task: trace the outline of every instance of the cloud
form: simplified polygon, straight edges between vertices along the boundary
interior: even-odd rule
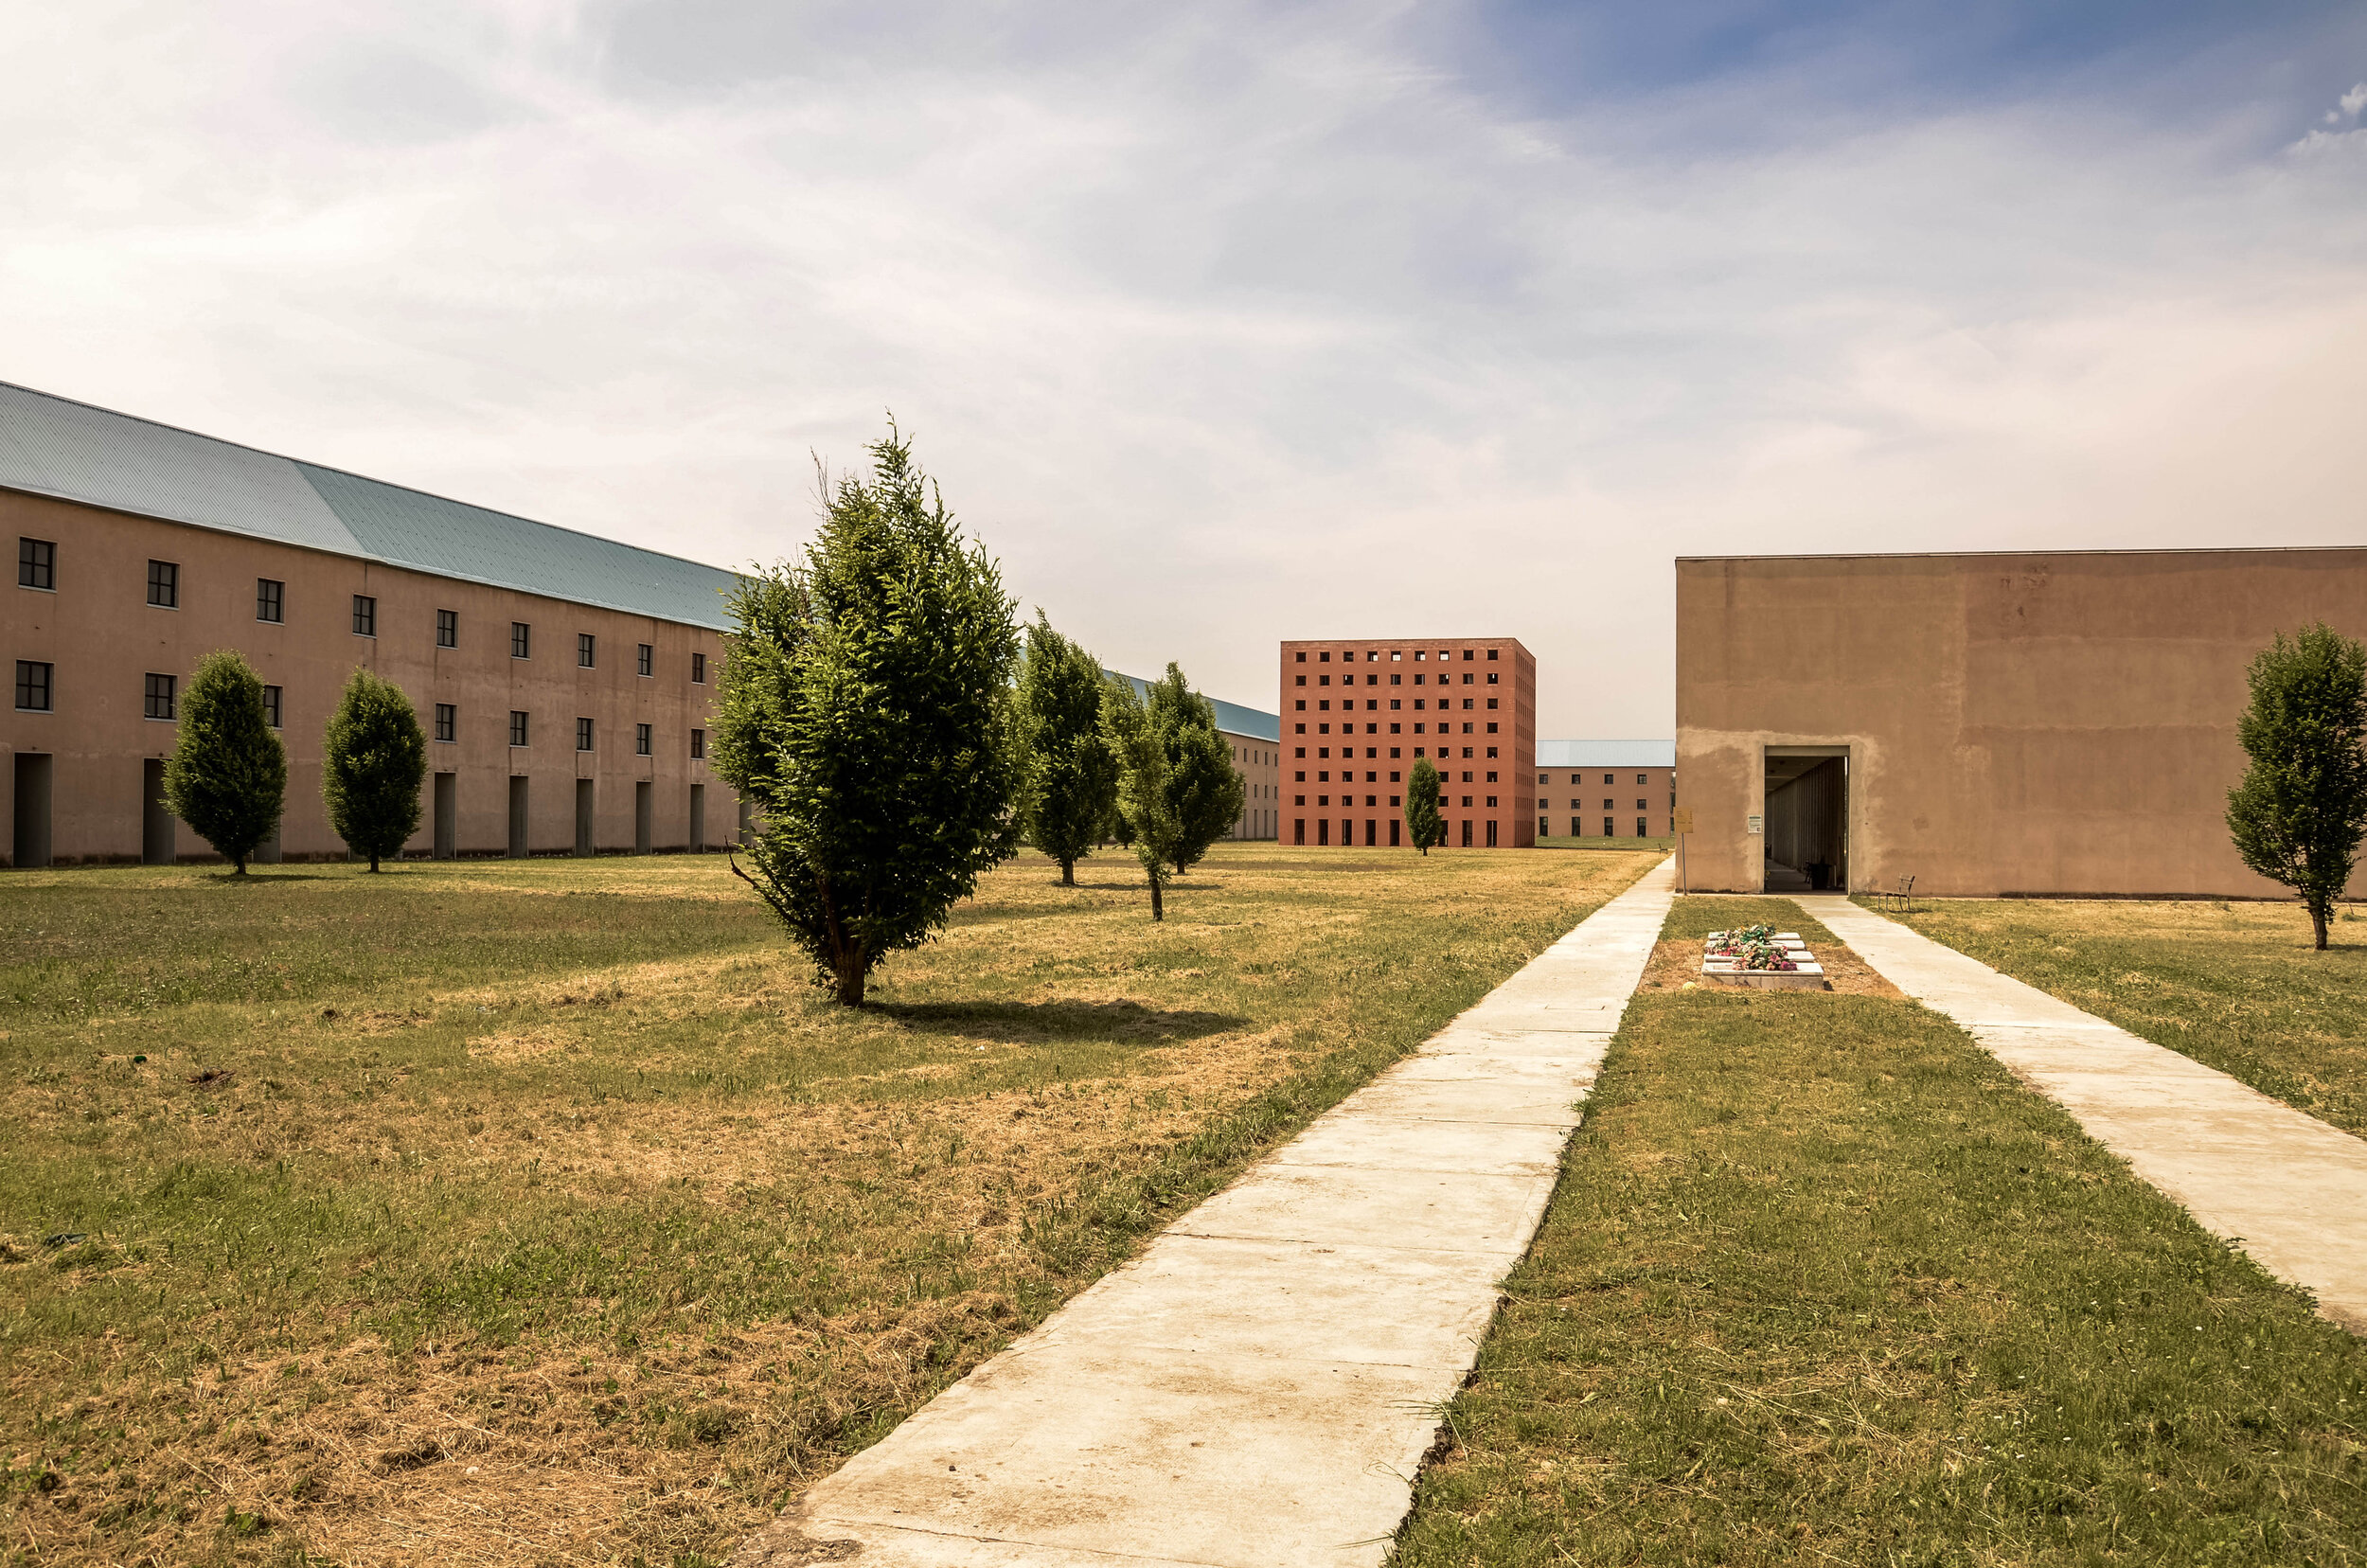
[[[1680,553],[2357,542],[2361,350],[2367,347],[2367,162],[2289,141],[2320,103],[2251,88],[2205,100],[2160,83],[2251,79],[2191,53],[2122,81],[2083,56],[2066,80],[2010,73],[1918,96],[1820,88],[1844,46],[1853,83],[1883,68],[1860,45],[1812,38],[1633,80],[1497,71],[1484,14],[1382,6],[1010,9],[423,5],[371,15],[232,0],[163,27],[140,8],[23,8],[0,26],[0,60],[21,62],[0,99],[0,376],[711,561],[781,555],[810,526],[810,449],[845,464],[893,408],[1018,591],[1120,668],[1176,659],[1217,694],[1262,704],[1277,636],[1510,629],[1540,654],[1544,727],[1566,735],[1668,732],[1671,557]]]
[[[2361,82],[2355,85],[2341,96],[2339,101],[2341,112],[2345,115],[2356,117],[2367,107],[2367,82]]]

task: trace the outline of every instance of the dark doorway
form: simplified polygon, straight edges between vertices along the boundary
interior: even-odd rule
[[[581,858],[595,853],[595,780],[579,779],[576,781],[575,839],[574,853]]]
[[[53,760],[49,755],[18,753],[13,758],[13,828],[12,864],[19,868],[47,867],[52,864],[52,829],[51,816]]]
[[[1765,758],[1764,890],[1772,894],[1847,889],[1848,755],[1845,747],[1769,747]]]
[[[1394,819],[1390,821],[1389,836],[1389,845],[1393,847],[1400,846],[1401,819]]]
[[[523,775],[512,775],[508,781],[508,831],[507,853],[510,858],[527,858],[530,853],[530,816],[529,777]]]
[[[175,820],[163,800],[164,761],[160,758],[145,758],[142,763],[143,778],[143,843],[142,863],[146,864],[170,864],[175,863]]]
[[[1319,846],[1329,846],[1329,819],[1318,819],[1317,823]]]
[[[1469,819],[1464,819],[1461,824],[1460,841],[1461,846],[1469,847],[1472,844],[1472,825]]]
[[[1491,819],[1486,823],[1486,847],[1498,847],[1498,821]]]
[[[692,853],[703,852],[706,846],[704,829],[705,793],[703,784],[693,783],[690,787],[688,846]]]
[[[438,773],[434,775],[433,813],[434,857],[437,859],[453,859],[456,857],[456,773]]]
[[[652,853],[652,783],[645,780],[635,783],[635,853],[642,855]]]

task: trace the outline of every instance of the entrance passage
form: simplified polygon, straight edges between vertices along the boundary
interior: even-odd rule
[[[653,824],[652,819],[652,800],[653,785],[649,781],[637,781],[635,785],[635,854],[646,855],[652,853]]]
[[[690,787],[690,799],[688,835],[688,846],[691,853],[703,853],[706,847],[704,821],[705,800],[705,788],[703,784],[694,783]]]
[[[445,772],[434,775],[433,794],[433,854],[436,859],[456,859],[456,774]]]
[[[49,755],[19,753],[14,756],[12,798],[13,815],[12,864],[19,868],[46,867],[52,864],[52,833],[51,815],[53,759]]]
[[[146,864],[173,864],[176,859],[175,820],[165,803],[163,792],[164,761],[160,758],[143,758],[143,843],[142,863]]]
[[[595,850],[595,780],[578,778],[576,785],[576,818],[574,853],[580,857],[592,856]]]
[[[1776,894],[1847,888],[1848,755],[1845,747],[1769,747],[1765,757],[1764,891]]]
[[[508,781],[508,833],[507,853],[510,858],[526,858],[530,853],[529,829],[529,777],[523,775],[511,775]]]

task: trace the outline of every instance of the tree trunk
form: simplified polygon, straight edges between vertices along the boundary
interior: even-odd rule
[[[247,876],[247,864],[245,855],[234,856],[234,878],[243,878]]]
[[[1162,888],[1160,879],[1155,876],[1150,881],[1151,900],[1154,923],[1163,921],[1163,910]]]
[[[377,874],[380,870],[380,857],[374,850],[370,855],[369,872]]]
[[[1074,886],[1074,859],[1063,859],[1060,863],[1062,875],[1061,880],[1061,886]]]
[[[2315,935],[2315,951],[2328,951],[2328,928],[2327,906],[2323,901],[2313,900],[2310,905]]]
[[[849,955],[841,959],[836,968],[836,984],[833,998],[844,1007],[860,1007],[864,1004],[866,974],[857,959]]]

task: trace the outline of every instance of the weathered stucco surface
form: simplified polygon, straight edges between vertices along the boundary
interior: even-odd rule
[[[1919,892],[1966,895],[2018,893],[2270,897],[2284,891],[2245,868],[2227,840],[2223,801],[2245,766],[2236,737],[2249,662],[2275,635],[2322,619],[2351,637],[2367,637],[2367,548],[1682,560],[1677,563],[1678,794],[1695,815],[1684,867],[1692,888],[1754,890],[1762,885],[1762,846],[1747,820],[1763,811],[1763,759],[1768,746],[1848,746],[1850,886],[1888,886],[1912,874]]]

